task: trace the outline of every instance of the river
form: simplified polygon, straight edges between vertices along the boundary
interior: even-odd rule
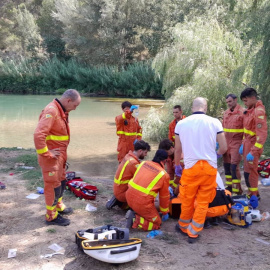
[[[115,124],[114,120],[116,116],[122,113],[121,104],[126,99],[108,98],[98,98],[82,97],[82,101],[80,105],[76,110],[71,112],[69,117],[71,134],[71,141],[68,150],[69,161],[71,170],[82,171],[94,177],[98,177],[107,176],[112,177],[117,166],[117,154],[116,150],[117,144],[117,140]],[[0,95],[0,147],[11,147],[34,148],[33,139],[33,133],[38,122],[38,118],[41,111],[48,103],[57,96],[43,95]],[[139,120],[142,120],[147,114],[151,106],[160,107],[165,103],[160,100],[132,99],[128,99],[131,103],[140,105],[139,114]]]

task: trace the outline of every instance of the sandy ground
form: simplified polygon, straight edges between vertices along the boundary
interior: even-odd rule
[[[110,162],[103,178],[93,178],[85,176],[85,180],[98,186],[99,192],[95,201],[81,201],[66,190],[64,197],[65,203],[74,208],[74,212],[70,217],[71,223],[68,227],[46,226],[44,222],[44,198],[42,194],[37,200],[26,199],[26,196],[33,192],[26,189],[26,180],[22,180],[22,174],[8,175],[14,171],[14,164],[4,164],[10,155],[0,150],[0,181],[6,183],[6,189],[0,190],[0,269],[7,270],[12,269],[64,269],[68,270],[75,269],[146,269],[205,269],[270,269],[270,220],[253,223],[250,227],[245,229],[227,225],[223,222],[218,226],[202,231],[200,240],[194,244],[188,244],[186,237],[174,231],[176,220],[170,219],[162,225],[163,236],[159,236],[153,239],[147,238],[147,233],[136,230],[130,230],[130,237],[139,237],[143,240],[139,257],[132,262],[116,265],[98,261],[79,251],[74,241],[76,231],[83,229],[88,229],[107,224],[112,224],[119,227],[125,227],[125,212],[116,207],[109,212],[105,207],[106,201],[111,197],[112,191],[113,175],[115,168],[115,162]],[[261,212],[270,211],[270,199],[269,195],[270,187],[259,186],[262,199],[259,208]],[[45,259],[39,256],[55,252],[47,247],[55,243],[64,248],[63,255],[56,255],[51,258]],[[88,212],[84,209],[88,202],[97,207],[97,212]],[[13,258],[8,258],[8,249],[17,249],[17,255]],[[98,163],[92,162],[89,169],[97,170]]]

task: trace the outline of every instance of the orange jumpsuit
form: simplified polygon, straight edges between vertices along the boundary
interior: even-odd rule
[[[263,145],[267,138],[267,122],[264,104],[259,100],[253,108],[249,109],[244,112],[244,132],[243,147],[244,169],[244,173],[246,184],[248,188],[250,193],[249,195],[254,195],[258,196],[258,162],[261,155],[263,151]],[[254,157],[254,161],[247,161],[246,157],[250,152]]]
[[[240,171],[239,164],[241,160],[241,156],[239,153],[239,149],[242,143],[243,135],[243,116],[244,118],[243,112],[244,110],[238,103],[232,112],[229,108],[223,113],[223,127],[228,148],[227,152],[223,156],[224,167],[227,186],[232,188],[232,192],[240,194],[242,193],[241,184],[241,175]]]
[[[126,192],[128,188],[128,184],[131,179],[132,179],[137,168],[140,163],[139,159],[131,152],[133,151],[129,151],[129,152],[124,158],[120,164],[116,172],[116,174],[114,180],[114,194],[117,200],[121,202],[126,202]]]
[[[115,118],[117,132],[116,132],[119,137],[117,149],[118,153],[118,159],[119,163],[122,161],[125,156],[130,150],[132,151],[134,150],[134,146],[133,144],[136,139],[140,140],[142,136],[142,129],[137,119],[133,117],[131,112],[129,110],[120,115]]]
[[[144,230],[154,230],[159,229],[162,221],[156,208],[154,202],[157,195],[159,192],[159,208],[163,216],[169,212],[169,202],[170,198],[169,189],[169,176],[161,165],[155,162],[151,161],[145,161],[140,164],[136,172],[135,171],[134,178],[129,182],[129,186],[126,194],[126,198],[129,206],[136,212],[136,216],[132,228],[141,228]]]
[[[67,149],[70,139],[70,132],[68,122],[68,115],[63,109],[59,102],[55,99],[45,107],[45,109],[40,113],[39,121],[34,134],[34,140],[35,146],[38,156],[38,161],[42,171],[44,183],[44,193],[47,212],[46,215],[46,220],[50,221],[57,218],[58,211],[62,211],[66,208],[62,201],[63,192],[65,188],[66,181],[65,166],[67,158]],[[57,159],[53,158],[49,150],[56,148],[60,148],[60,155]]]
[[[174,144],[175,142],[175,129],[177,123],[179,123],[175,120],[177,119],[175,119],[171,121],[169,125],[169,132],[168,137]],[[180,121],[185,118],[187,117],[184,115],[182,115],[182,119]]]

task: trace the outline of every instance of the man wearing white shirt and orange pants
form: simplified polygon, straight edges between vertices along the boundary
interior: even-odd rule
[[[227,145],[222,126],[219,120],[206,115],[207,107],[207,102],[204,98],[198,97],[193,101],[192,108],[193,114],[178,123],[175,129],[175,161],[176,173],[179,173],[180,161],[181,155],[183,152],[185,168],[181,177],[180,194],[182,203],[181,210],[181,214],[177,226],[180,232],[188,236],[188,243],[194,243],[198,239],[199,233],[203,228],[209,203],[212,202],[216,194],[217,156],[225,153],[227,149]],[[216,142],[219,142],[219,148],[216,153]],[[196,198],[197,204],[194,210],[194,202]]]

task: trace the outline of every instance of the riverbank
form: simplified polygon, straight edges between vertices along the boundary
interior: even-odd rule
[[[147,233],[136,230],[130,230],[130,237],[140,237],[143,241],[139,257],[134,261],[116,266],[98,261],[79,251],[74,241],[74,234],[81,229],[88,229],[107,224],[112,224],[119,227],[125,227],[125,212],[116,207],[109,211],[105,208],[105,204],[112,194],[113,175],[115,170],[114,166],[109,166],[108,171],[104,172],[103,177],[95,177],[82,171],[78,173],[86,181],[97,186],[99,190],[95,201],[86,201],[78,200],[73,194],[66,191],[64,195],[65,204],[73,207],[74,212],[70,217],[71,223],[68,227],[46,226],[44,222],[45,207],[43,194],[37,199],[33,200],[25,198],[31,193],[36,193],[36,186],[42,185],[38,166],[34,159],[35,155],[34,150],[14,149],[6,149],[0,148],[0,181],[6,185],[6,189],[0,189],[0,261],[1,269],[9,270],[18,269],[43,269],[62,269],[69,270],[74,269],[78,270],[83,269],[146,269],[150,270],[163,269],[233,269],[268,269],[270,262],[269,252],[270,238],[270,220],[254,223],[249,228],[244,229],[224,224],[203,231],[197,244],[188,244],[185,237],[175,232],[174,228],[177,221],[173,219],[166,220],[161,229],[164,234],[153,239],[147,238]],[[260,185],[261,201],[259,208],[262,212],[269,211],[270,199],[268,195],[270,187],[264,187]],[[54,252],[47,247],[55,243],[64,248],[64,254],[41,260],[40,256]],[[17,254],[15,258],[7,259],[9,249],[17,249]],[[88,212],[84,209],[88,203],[98,208],[93,212]],[[26,170],[17,164],[22,163],[29,167],[36,167],[31,170]],[[220,170],[223,177],[222,168]]]

